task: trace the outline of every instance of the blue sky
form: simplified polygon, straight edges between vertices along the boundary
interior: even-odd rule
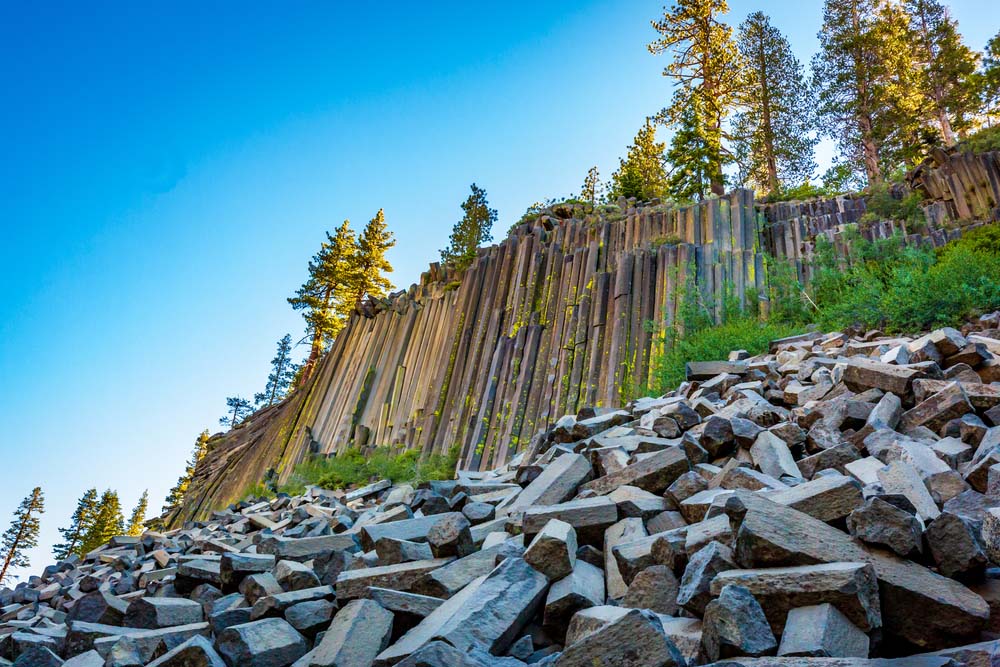
[[[534,201],[575,193],[592,164],[607,178],[645,117],[661,108],[671,89],[659,73],[666,62],[645,52],[661,2],[555,0],[501,3],[174,3],[155,9],[144,3],[5,4],[0,12],[0,108],[5,136],[0,165],[0,450],[8,474],[0,489],[0,531],[21,498],[36,484],[45,489],[48,509],[31,571],[48,564],[50,547],[86,487],[117,488],[127,509],[147,487],[154,511],[180,473],[198,432],[217,428],[227,394],[251,395],[262,388],[275,343],[284,333],[302,334],[301,318],[284,301],[304,279],[305,266],[327,231],[347,217],[359,228],[381,207],[399,242],[391,253],[397,286],[410,285],[444,245],[472,181],[482,185],[500,214],[497,237]],[[771,14],[804,62],[814,52],[822,3],[731,2],[733,25],[758,7]],[[969,43],[979,49],[998,26],[981,19],[993,15],[992,0],[965,0],[951,4]]]

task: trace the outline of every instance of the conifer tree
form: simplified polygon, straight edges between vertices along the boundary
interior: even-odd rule
[[[237,396],[225,398],[228,410],[227,414],[219,419],[220,424],[228,429],[232,429],[239,425],[254,411],[251,402],[247,399]]]
[[[143,534],[144,528],[143,524],[145,520],[148,504],[148,490],[144,490],[137,504],[131,514],[125,531],[125,535],[137,537]]]
[[[704,129],[703,108],[700,96],[694,95],[680,113],[666,158],[670,168],[667,175],[666,190],[672,200],[679,202],[701,201],[711,192],[712,182],[712,169],[711,164],[712,144],[706,140]]]
[[[982,112],[988,125],[1000,120],[1000,31],[990,39],[984,51],[982,62],[982,69],[977,76],[977,88],[979,95]]]
[[[59,528],[63,541],[53,546],[53,558],[60,562],[75,553],[79,554],[83,539],[92,525],[97,513],[98,503],[98,497],[96,487],[87,490],[79,500],[76,508],[71,518],[70,526],[66,528]]]
[[[348,220],[344,221],[333,235],[327,233],[327,239],[309,263],[309,278],[289,301],[294,310],[303,310],[307,326],[306,333],[311,339],[310,353],[299,376],[300,387],[309,379],[318,359],[326,347],[342,329],[353,306],[351,287],[352,275],[356,268],[357,250],[355,235]]]
[[[913,155],[915,145],[919,143],[916,74],[909,44],[908,18],[897,4],[872,0],[825,0],[823,27],[819,33],[820,50],[813,59],[813,80],[818,92],[818,109],[824,133],[837,140],[843,162],[864,173],[870,185],[882,182],[884,173]]]
[[[974,80],[977,64],[977,55],[963,43],[956,23],[945,6],[937,0],[905,0],[904,6],[909,16],[911,49],[920,68],[918,75],[919,90],[929,121],[937,125],[944,144],[949,147],[956,143],[955,129],[965,129],[976,107]]]
[[[210,435],[207,429],[198,436],[190,458],[187,463],[185,470],[167,496],[162,511],[166,512],[181,504],[192,479],[197,465],[207,452]]]
[[[588,171],[581,189],[580,198],[583,201],[595,204],[603,198],[603,186],[600,180],[600,174],[597,166],[593,166]]]
[[[268,376],[268,380],[263,392],[256,393],[254,399],[256,406],[261,407],[267,407],[283,399],[291,389],[299,366],[293,362],[291,358],[292,342],[290,333],[286,335],[278,341],[276,355],[271,361],[271,372]]]
[[[463,218],[454,226],[449,241],[449,247],[441,251],[442,262],[452,265],[461,270],[467,268],[476,257],[478,246],[492,239],[491,229],[497,218],[497,210],[489,208],[485,190],[472,183],[471,193],[461,206],[464,212]]]
[[[645,201],[665,195],[666,186],[666,173],[664,169],[664,142],[656,142],[656,128],[651,119],[647,119],[638,132],[632,144],[628,147],[626,157],[620,160],[619,169],[612,174],[609,190],[609,198],[616,199],[623,196],[627,198],[633,197]]]
[[[44,511],[44,500],[43,493],[40,487],[35,487],[29,496],[24,499],[15,512],[12,523],[0,540],[0,556],[3,560],[0,569],[0,585],[7,581],[10,567],[30,567],[30,561],[26,551],[37,546],[37,541],[40,525],[40,516]]]
[[[393,270],[384,253],[396,244],[393,233],[387,229],[383,210],[379,209],[375,217],[371,219],[357,239],[354,260],[351,267],[349,285],[354,307],[360,307],[365,298],[376,299],[385,297],[393,285],[385,275]]]
[[[910,28],[910,18],[902,4],[896,0],[881,2],[876,15],[874,36],[878,43],[882,57],[882,71],[878,89],[885,101],[886,109],[883,119],[875,128],[878,142],[882,147],[882,158],[886,172],[909,164],[914,165],[924,158],[930,146],[940,144],[939,133],[925,121],[926,112],[920,84],[921,70],[916,60],[913,47],[914,36]]]
[[[793,54],[789,42],[762,12],[753,12],[739,27],[737,43],[744,64],[744,84],[739,95],[741,110],[734,119],[734,150],[750,184],[760,191],[774,192],[791,183],[800,183],[809,179],[816,168],[812,153],[817,140],[812,135],[812,117],[813,99],[801,64]]]
[[[125,525],[120,500],[116,491],[108,489],[101,496],[93,523],[85,535],[80,549],[81,553],[86,554],[105,544],[113,537],[125,534]]]
[[[739,54],[732,38],[732,28],[718,20],[719,15],[728,12],[727,0],[679,0],[665,10],[662,18],[651,23],[661,36],[647,46],[653,55],[667,53],[673,57],[662,73],[678,84],[671,104],[661,112],[661,121],[684,125],[684,131],[697,137],[692,141],[704,147],[699,153],[686,159],[702,161],[696,165],[674,164],[674,169],[695,173],[708,172],[712,194],[724,194],[723,166],[730,159],[722,144],[724,123],[734,106],[741,83],[741,66]],[[687,112],[692,104],[698,106],[698,114]]]

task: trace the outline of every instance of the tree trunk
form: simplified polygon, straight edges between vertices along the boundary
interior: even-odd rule
[[[880,184],[882,180],[879,158],[878,147],[875,142],[870,108],[868,72],[862,68],[867,55],[862,51],[862,47],[855,45],[853,55],[854,84],[857,97],[857,104],[856,117],[862,145],[862,154],[864,166],[869,185]],[[856,35],[862,35],[861,20],[856,2],[852,8],[852,26]]]
[[[303,387],[308,381],[322,352],[322,333],[317,331],[314,334],[311,346],[310,354],[303,367],[303,371],[299,379],[299,388]]]
[[[774,132],[772,124],[770,92],[767,78],[766,55],[763,50],[763,44],[759,44],[758,61],[760,70],[761,84],[762,116],[762,126],[764,134],[767,171],[768,175],[768,186],[770,192],[776,192],[780,186],[777,175],[775,151],[774,146]]]
[[[0,571],[0,584],[1,586],[6,579],[7,572],[20,543],[23,537],[24,526],[27,519],[30,515],[30,510],[26,517],[22,520],[16,537],[4,561],[2,568]]]
[[[955,135],[946,111],[939,106],[937,111],[938,121],[946,147],[951,147],[955,145],[956,141]]]

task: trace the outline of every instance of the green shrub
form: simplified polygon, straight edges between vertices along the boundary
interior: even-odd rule
[[[801,201],[811,199],[835,196],[839,191],[820,185],[811,183],[808,181],[796,186],[783,188],[779,190],[769,193],[764,199],[765,202],[771,203],[789,201]]]
[[[967,245],[959,242],[944,251],[936,262],[901,266],[897,271],[892,284],[882,301],[885,319],[893,330],[912,331],[956,324],[974,315],[1000,308],[1000,254],[973,249]]]
[[[866,212],[861,219],[862,223],[883,220],[895,220],[912,223],[920,222],[924,220],[922,205],[923,199],[919,192],[914,191],[902,196],[888,183],[883,183],[869,188],[869,194],[866,200]]]
[[[689,361],[706,361],[726,359],[730,350],[745,349],[751,354],[758,354],[766,351],[771,340],[801,333],[804,329],[803,325],[774,322],[761,322],[751,315],[733,319],[721,325],[704,328],[679,338],[673,342],[662,356],[653,360],[651,389],[652,393],[661,394],[676,387],[685,380],[685,364]]]
[[[679,236],[675,234],[667,234],[654,237],[650,240],[651,248],[656,249],[665,245],[677,245],[681,243],[681,240]]]
[[[1000,224],[987,224],[970,230],[964,233],[962,237],[952,244],[945,246],[939,250],[939,254],[947,253],[951,247],[962,247],[972,251],[993,254],[1000,254]]]
[[[996,126],[982,129],[965,138],[959,142],[958,147],[960,150],[974,153],[980,153],[992,151],[1000,151],[1000,126]]]
[[[296,466],[288,483],[280,489],[290,494],[303,493],[306,485],[315,485],[329,489],[345,488],[352,485],[364,485],[376,479],[388,479],[395,483],[418,483],[431,480],[453,478],[461,449],[454,445],[447,454],[434,454],[421,461],[420,451],[410,450],[394,454],[387,448],[377,448],[367,458],[356,447],[337,455],[328,457],[314,457]]]
[[[821,245],[817,245],[817,269],[809,289],[818,308],[816,319],[824,329],[837,329],[851,326],[904,332],[957,324],[974,314],[1000,308],[1000,226],[986,226],[972,231],[960,239],[935,252],[923,247],[905,246],[899,236],[874,242],[855,238],[845,266],[840,266]]]

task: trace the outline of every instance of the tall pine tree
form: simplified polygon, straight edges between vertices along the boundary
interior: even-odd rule
[[[816,168],[813,152],[816,141],[812,132],[814,102],[801,64],[793,54],[789,42],[762,12],[754,12],[739,26],[737,44],[744,63],[744,83],[739,96],[741,110],[734,118],[734,151],[748,182],[760,191],[775,192],[790,184],[796,184],[809,180]]]
[[[379,209],[375,217],[371,219],[357,239],[354,259],[350,273],[349,288],[354,307],[360,307],[366,298],[373,299],[384,298],[393,285],[386,275],[394,270],[384,254],[396,244],[393,233],[387,229],[383,210]]]
[[[956,130],[966,129],[977,106],[974,81],[978,55],[964,44],[956,23],[945,6],[936,0],[905,0],[905,7],[910,19],[911,49],[919,66],[918,79],[928,122],[936,124],[946,147],[956,145]]]
[[[63,541],[53,546],[53,557],[58,561],[62,561],[74,553],[80,555],[80,549],[84,537],[92,525],[97,513],[98,505],[98,495],[95,487],[87,490],[79,500],[71,519],[69,527],[58,529],[62,536]]]
[[[292,298],[287,299],[295,310],[305,310],[303,316],[307,324],[306,332],[311,339],[310,353],[299,376],[300,385],[305,383],[311,375],[320,356],[326,347],[342,329],[354,304],[351,289],[352,276],[356,269],[357,253],[356,239],[349,221],[345,220],[333,235],[327,233],[327,240],[322,244],[319,252],[313,257],[308,266],[309,277]]]
[[[711,167],[714,145],[706,140],[703,104],[701,96],[693,95],[686,106],[681,110],[666,158],[669,168],[666,179],[666,192],[674,201],[681,202],[700,201],[711,193],[713,172]]]
[[[207,429],[198,436],[190,458],[187,463],[184,472],[166,497],[162,511],[167,512],[181,504],[189,487],[197,465],[207,453],[210,435]]]
[[[918,130],[916,69],[913,65],[909,40],[908,19],[897,4],[878,0],[825,0],[823,27],[819,33],[820,50],[813,59],[813,81],[818,93],[818,110],[824,133],[837,141],[843,162],[864,173],[869,184],[882,183],[886,170],[895,167],[914,153]]]
[[[81,553],[86,554],[105,544],[113,537],[125,534],[125,524],[120,501],[116,491],[108,489],[101,496],[93,523],[85,535],[81,549]]]
[[[677,0],[674,5],[665,10],[663,17],[651,23],[661,36],[647,46],[652,54],[670,54],[672,59],[662,73],[678,85],[671,104],[661,112],[661,120],[682,126],[684,132],[696,136],[691,140],[704,148],[688,157],[675,152],[677,158],[683,161],[700,161],[697,165],[674,164],[673,169],[693,173],[707,173],[712,194],[724,194],[723,166],[731,159],[723,146],[724,124],[736,102],[736,96],[741,87],[741,66],[739,54],[732,37],[732,28],[718,20],[718,16],[729,11],[726,0]],[[689,113],[690,105],[698,106],[698,114]]]
[[[461,270],[467,268],[476,257],[478,246],[492,239],[491,229],[497,218],[497,211],[490,208],[485,190],[472,183],[471,193],[461,206],[464,212],[462,220],[455,224],[450,237],[448,248],[441,251],[442,262],[452,265]]]
[[[26,551],[37,546],[37,541],[40,525],[40,516],[44,511],[44,497],[40,487],[35,487],[30,494],[21,503],[16,511],[11,525],[0,539],[0,556],[3,560],[0,569],[0,585],[7,581],[10,567],[27,567],[31,565]]]
[[[292,387],[294,379],[298,371],[298,365],[293,362],[291,358],[292,342],[291,335],[287,334],[278,342],[276,355],[271,361],[271,370],[264,391],[255,394],[255,404],[259,407],[267,407],[281,400],[288,394]]]
[[[986,124],[990,126],[1000,121],[1000,31],[987,42],[982,61],[982,68],[977,77],[977,89],[980,97],[981,111],[985,119]]]
[[[620,160],[619,169],[612,174],[608,197],[615,200],[619,197],[634,198],[645,201],[658,197],[664,196],[667,187],[664,165],[664,143],[656,141],[656,128],[651,119],[647,119],[636,135],[633,144],[628,147],[626,157]]]
[[[145,529],[142,524],[146,519],[146,509],[149,505],[149,490],[145,489],[139,497],[139,501],[135,506],[128,520],[128,524],[125,528],[125,534],[134,537],[139,537]]]

